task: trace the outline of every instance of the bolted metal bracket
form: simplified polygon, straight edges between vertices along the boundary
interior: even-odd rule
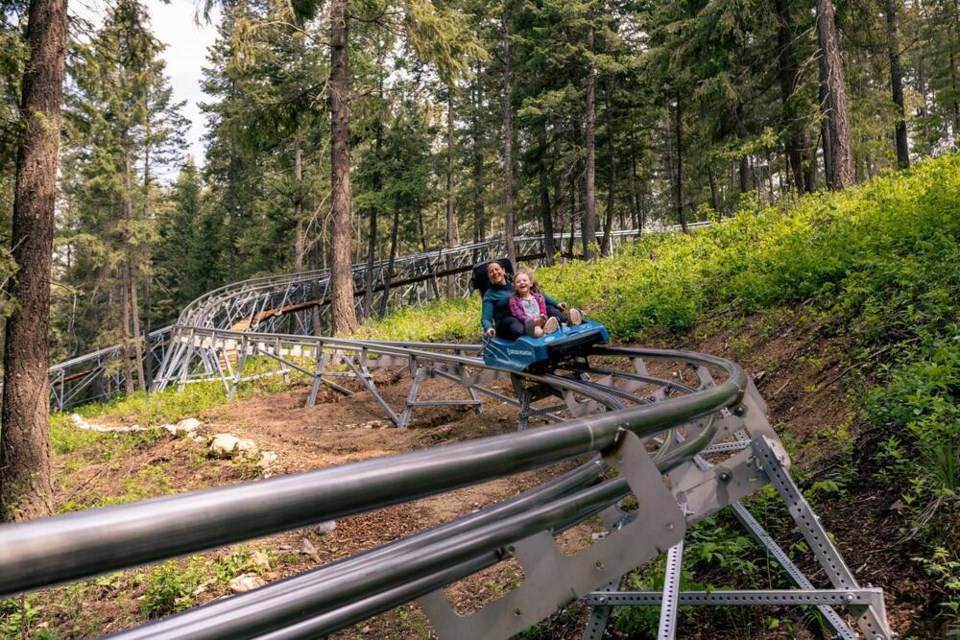
[[[502,598],[467,616],[458,615],[440,590],[421,598],[420,603],[440,638],[453,638],[459,640],[509,638],[604,584],[609,584],[631,569],[658,555],[682,540],[686,529],[684,517],[640,439],[630,431],[623,431],[616,447],[605,456],[605,461],[623,475],[640,505],[624,525],[573,556],[564,555],[549,532],[542,532],[516,544],[516,557],[523,569],[525,578],[519,587]]]

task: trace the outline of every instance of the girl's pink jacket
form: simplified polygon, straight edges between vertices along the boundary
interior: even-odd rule
[[[511,297],[509,305],[511,314],[522,322],[533,319],[526,314],[523,309],[522,301],[519,295],[515,295]],[[530,294],[537,300],[541,316],[546,316],[546,302],[544,296],[536,291]]]

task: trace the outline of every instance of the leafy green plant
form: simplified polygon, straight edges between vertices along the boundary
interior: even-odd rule
[[[147,576],[147,588],[140,602],[141,613],[149,618],[155,618],[186,609],[194,605],[193,593],[202,583],[202,573],[199,569],[200,564],[188,562],[168,561],[154,567]]]
[[[937,582],[944,595],[940,605],[948,621],[947,625],[952,629],[948,634],[954,636],[960,635],[960,560],[955,553],[939,546],[934,548],[931,557],[918,557],[912,558],[921,565],[925,572]]]

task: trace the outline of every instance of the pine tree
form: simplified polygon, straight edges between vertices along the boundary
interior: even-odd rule
[[[4,378],[0,438],[0,522],[48,515],[52,511],[49,451],[49,384],[47,371],[49,366],[50,275],[54,226],[61,96],[64,75],[67,17],[66,0],[31,0],[26,37],[30,52],[30,65],[24,69],[21,106],[22,124],[18,147],[13,215],[12,252],[19,268],[8,292],[16,299],[16,306],[7,321],[4,348]]]
[[[156,236],[157,175],[180,161],[180,152],[186,121],[178,112],[182,105],[173,103],[160,54],[163,46],[150,32],[145,8],[135,0],[120,0],[89,44],[82,46],[70,73],[77,84],[69,112],[71,124],[64,174],[70,178],[66,189],[76,223],[67,239],[74,255],[67,281],[85,293],[79,330],[90,342],[109,344],[122,343],[128,352],[123,364],[127,391],[147,386],[143,360],[141,292],[149,292],[149,259]]]

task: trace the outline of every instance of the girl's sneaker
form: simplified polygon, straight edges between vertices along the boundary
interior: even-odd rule
[[[556,317],[549,317],[544,325],[543,330],[545,334],[550,334],[554,333],[558,330],[559,326],[559,322]]]
[[[581,311],[575,308],[571,308],[569,312],[569,321],[572,326],[577,326],[581,324],[583,320],[583,317]]]

